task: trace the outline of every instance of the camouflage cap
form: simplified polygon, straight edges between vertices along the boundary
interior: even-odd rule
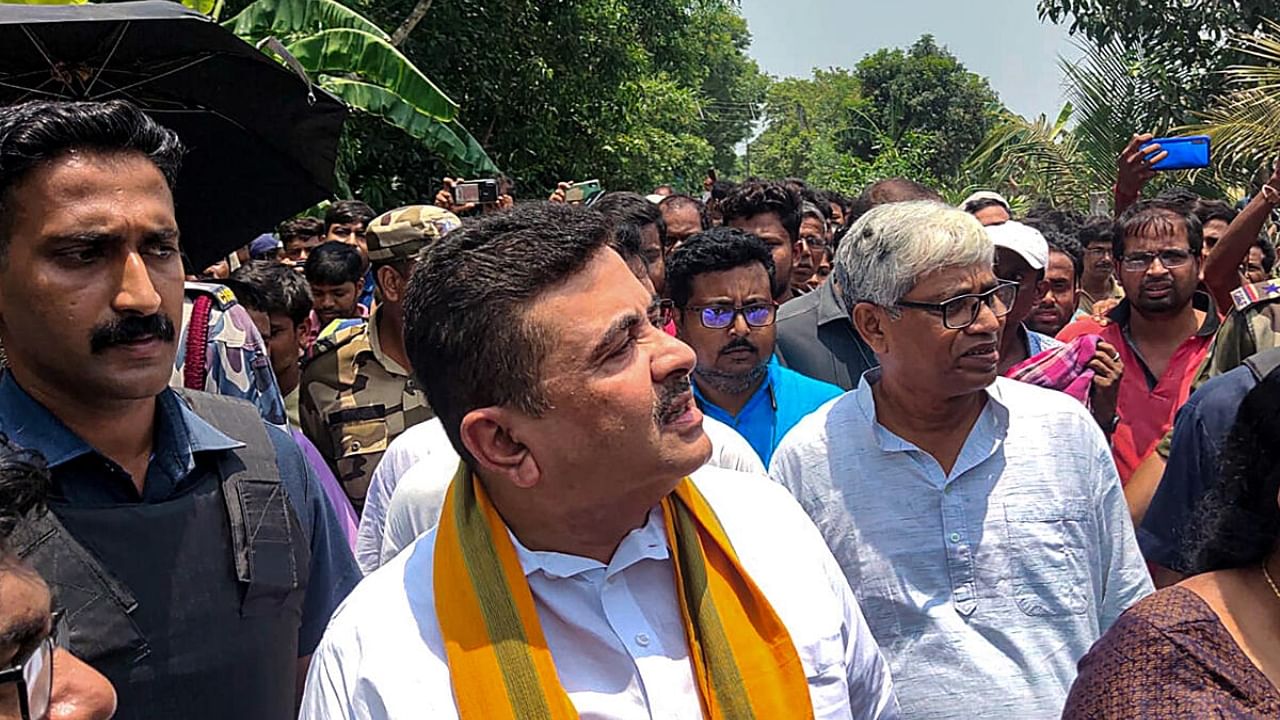
[[[462,221],[453,213],[433,205],[412,205],[398,208],[379,215],[367,227],[367,244],[368,256],[371,263],[378,264],[413,258],[421,248],[459,227]]]

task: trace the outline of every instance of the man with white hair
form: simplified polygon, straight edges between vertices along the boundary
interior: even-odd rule
[[[835,276],[858,331],[874,351],[881,366],[864,374],[857,388],[808,416],[785,437],[773,456],[770,475],[790,489],[818,526],[845,573],[896,680],[904,718],[1057,718],[1076,672],[1076,662],[1126,608],[1151,591],[1107,442],[1085,408],[1067,395],[997,377],[999,334],[1017,295],[1017,285],[999,280],[993,272],[993,243],[977,220],[960,210],[925,201],[881,206],[867,213],[848,232],[836,256]]]

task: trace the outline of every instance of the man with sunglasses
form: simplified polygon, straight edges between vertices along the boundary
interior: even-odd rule
[[[1201,221],[1184,207],[1169,201],[1157,199],[1135,203],[1119,218],[1112,248],[1125,299],[1107,315],[1105,325],[1089,316],[1066,326],[1057,339],[1067,341],[1086,333],[1099,334],[1105,342],[1115,347],[1126,371],[1120,381],[1112,439],[1114,457],[1122,482],[1127,484],[1133,473],[1171,427],[1177,409],[1186,401],[1198,370],[1222,321],[1212,297],[1198,290],[1203,239]]]
[[[667,287],[676,311],[675,315],[678,337],[694,348],[698,360],[692,376],[694,394],[700,408],[708,416],[725,423],[743,435],[767,465],[778,442],[803,417],[843,392],[839,387],[810,378],[783,367],[774,359],[776,304],[771,295],[776,270],[768,246],[756,236],[735,228],[719,227],[693,236],[673,252],[668,260]]]
[[[930,201],[877,206],[859,219],[838,248],[834,275],[858,332],[874,350],[880,367],[864,374],[858,387],[798,422],[774,452],[770,475],[791,490],[818,526],[847,576],[896,680],[904,717],[917,719],[1058,717],[1076,671],[1076,662],[1128,606],[1151,591],[1106,440],[1086,409],[1068,395],[997,376],[999,338],[1019,288],[995,276],[993,243],[975,217]]]

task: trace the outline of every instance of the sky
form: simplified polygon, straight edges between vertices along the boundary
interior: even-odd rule
[[[1008,108],[1031,119],[1042,113],[1054,118],[1064,102],[1058,56],[1079,57],[1064,27],[1038,20],[1035,0],[741,0],[741,7],[754,39],[750,51],[764,72],[780,77],[809,77],[813,68],[852,67],[866,55],[882,47],[908,47],[925,32],[933,35],[940,44],[946,46],[970,71],[985,76]]]

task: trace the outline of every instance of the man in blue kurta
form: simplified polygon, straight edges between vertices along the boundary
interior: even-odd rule
[[[668,258],[667,287],[677,311],[675,317],[679,337],[697,352],[697,365],[692,376],[695,398],[705,414],[736,428],[768,465],[775,447],[790,428],[826,402],[842,394],[840,387],[813,379],[779,365],[774,357],[776,305],[770,292],[774,266],[768,247],[757,237],[738,229],[715,228],[692,237]]]

